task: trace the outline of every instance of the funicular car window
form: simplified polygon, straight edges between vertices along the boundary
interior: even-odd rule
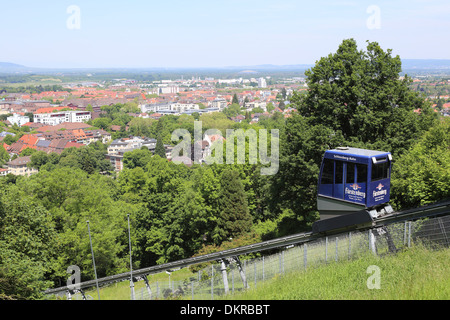
[[[357,171],[357,183],[366,183],[367,181],[367,165],[363,164],[358,164],[356,165]]]
[[[335,166],[335,184],[342,184],[343,182],[343,162],[339,161],[336,161]]]
[[[332,184],[333,182],[334,167],[334,163],[333,160],[329,159],[324,159],[324,163],[322,173],[321,184]]]
[[[346,183],[352,183],[356,182],[354,180],[355,168],[355,164],[349,163],[347,163],[346,178]]]
[[[372,181],[375,181],[388,178],[389,176],[389,161],[386,161],[386,162],[374,164],[372,167]]]

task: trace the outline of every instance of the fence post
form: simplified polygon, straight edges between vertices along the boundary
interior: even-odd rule
[[[325,261],[327,264],[328,252],[328,236],[326,236],[325,242],[326,240],[325,253]]]
[[[214,294],[213,290],[214,288],[213,284],[214,278],[214,269],[212,264],[211,266],[211,300],[214,300]]]
[[[335,244],[336,244],[335,253],[335,260],[337,263],[338,259],[338,237],[336,237]]]
[[[403,245],[405,246],[407,242],[407,221],[405,221],[404,224],[404,230]]]
[[[234,269],[233,267],[232,274],[232,293],[234,293]]]
[[[262,257],[262,278],[264,282],[265,280],[265,263],[264,254]]]
[[[281,253],[279,253],[278,256],[279,260],[278,258],[279,262],[279,273],[281,274],[282,273],[282,269],[281,262],[282,264],[281,259]]]
[[[446,232],[445,227],[442,221],[442,218],[440,217],[439,216],[438,220],[441,230],[445,240],[445,245],[448,246],[449,246],[449,242]]]
[[[305,243],[304,246],[304,268],[306,271],[307,267],[307,243]]]
[[[409,225],[408,230],[409,228],[408,233],[408,247],[411,247],[411,221],[409,221]]]
[[[348,255],[349,260],[351,257],[351,238],[352,234],[350,230],[349,235],[349,242]]]
[[[257,285],[256,270],[256,258],[254,261],[254,281],[255,289]]]
[[[374,232],[373,234],[373,230],[370,230],[368,231],[369,235],[369,248],[375,255],[377,254],[376,249],[376,238]]]

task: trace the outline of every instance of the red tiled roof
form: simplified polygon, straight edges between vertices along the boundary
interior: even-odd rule
[[[42,108],[38,109],[35,113],[39,114],[46,113],[50,113],[55,111],[59,111],[63,109],[69,108],[71,107],[64,106],[62,107],[52,107]]]
[[[85,145],[83,144],[71,141],[67,142],[67,143],[64,148],[68,148],[73,147],[79,148]]]
[[[7,165],[25,165],[31,160],[31,156],[25,156],[23,157],[19,157],[7,163]]]
[[[30,134],[26,134],[28,135],[24,135],[17,141],[21,141],[25,144],[33,146],[37,143],[38,139],[39,138],[34,135]]]
[[[71,122],[63,122],[63,123],[53,126],[44,126],[40,128],[37,129],[38,132],[57,131],[61,129],[71,130],[92,128],[92,126],[85,123]]]

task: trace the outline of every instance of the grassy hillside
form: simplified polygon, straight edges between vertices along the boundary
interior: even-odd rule
[[[215,296],[214,300],[379,300],[446,300],[450,299],[450,249],[443,249],[434,251],[421,247],[413,247],[393,255],[378,257],[368,253],[356,260],[334,262],[310,268],[306,271],[302,270],[278,274],[271,279],[258,283],[256,289],[250,281],[251,288],[243,292],[221,296]],[[100,289],[101,300],[130,300],[129,282],[125,281]],[[189,278],[193,275],[185,268],[172,274],[172,280],[181,280]],[[149,276],[149,281],[154,284],[157,280],[161,284],[168,281],[168,274],[163,273]],[[379,289],[369,289],[367,285],[377,285],[373,266],[377,266],[379,273]],[[138,300],[144,284],[143,280],[135,283],[136,295]],[[97,299],[96,290],[87,292],[93,299]],[[196,297],[196,299],[209,299],[209,294],[202,298]],[[190,300],[190,294],[181,299]]]
[[[332,263],[303,272],[295,272],[276,277],[263,283],[256,288],[242,293],[227,296],[226,299],[258,300],[294,300],[319,299],[372,300],[395,299],[405,300],[412,299],[440,299],[445,300],[450,299],[450,249],[435,251],[417,247],[396,254],[380,258],[369,254],[357,260],[344,262]],[[367,285],[368,279],[371,284],[375,284],[372,280],[375,274],[372,269],[367,270],[369,266],[375,266],[379,268],[380,289],[369,289]]]

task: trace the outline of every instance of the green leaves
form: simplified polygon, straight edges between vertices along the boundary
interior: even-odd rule
[[[14,185],[10,185],[1,191],[0,196],[0,294],[22,299],[27,298],[41,298],[41,291],[51,284],[45,280],[45,274],[52,271],[54,267],[52,247],[56,242],[57,237],[54,226],[48,211]]]
[[[237,237],[250,231],[252,223],[252,218],[249,213],[247,205],[247,198],[242,184],[239,178],[239,172],[228,169],[225,169],[222,173],[220,186],[219,199],[219,211],[218,222],[215,233],[213,237],[217,245],[228,239]]]
[[[392,175],[391,199],[397,209],[402,209],[420,206],[442,200],[450,197],[450,119],[445,118],[439,123],[433,127],[409,150],[395,162]]]
[[[421,124],[424,118],[435,118],[429,111],[429,105],[413,91],[409,90],[408,85],[411,79],[407,76],[400,80],[401,61],[399,56],[392,57],[392,50],[383,51],[377,42],[367,42],[367,51],[358,51],[355,39],[343,40],[336,53],[320,59],[315,66],[306,72],[309,91],[302,100],[297,94],[292,100],[299,112],[307,118],[309,124],[314,125],[320,124],[330,128],[335,131],[340,130],[346,140],[351,141],[357,140],[370,145],[378,141],[386,141],[387,151],[397,152],[391,148],[391,142],[395,143],[395,147],[399,149],[399,153],[407,149],[418,136],[424,128]],[[419,108],[425,111],[419,114],[412,113],[412,111]]]

